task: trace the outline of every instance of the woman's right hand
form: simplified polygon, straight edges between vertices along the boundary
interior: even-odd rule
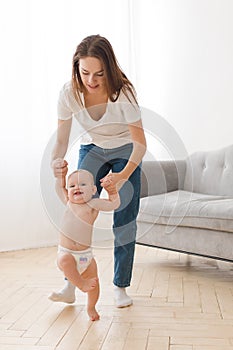
[[[56,158],[58,159],[53,160],[51,164],[51,166],[53,170],[54,175],[56,178],[65,177],[68,171],[68,165],[67,161],[61,158]]]

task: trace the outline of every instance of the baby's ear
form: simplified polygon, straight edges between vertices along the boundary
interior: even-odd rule
[[[93,195],[95,195],[97,191],[97,188],[94,184],[93,186]]]

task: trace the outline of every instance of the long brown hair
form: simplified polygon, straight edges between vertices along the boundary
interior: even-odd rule
[[[80,92],[82,92],[84,87],[80,76],[79,67],[79,62],[80,58],[90,57],[94,57],[99,59],[102,64],[104,69],[104,73],[106,77],[106,86],[107,92],[109,99],[113,102],[117,101],[117,100],[121,91],[121,89],[131,103],[128,92],[133,96],[135,103],[137,103],[136,94],[133,85],[126,76],[121,69],[115,55],[112,47],[110,43],[106,38],[99,35],[92,35],[83,39],[81,43],[77,47],[75,52],[73,56],[72,67],[72,87],[75,98],[78,102],[82,104],[80,96]]]

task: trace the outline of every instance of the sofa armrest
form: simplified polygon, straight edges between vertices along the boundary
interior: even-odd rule
[[[163,161],[143,161],[142,164],[141,192],[141,198],[146,197],[152,195],[160,194],[177,190],[183,188],[184,179],[185,175],[186,167],[186,160],[178,160],[174,161],[170,160],[165,160]]]

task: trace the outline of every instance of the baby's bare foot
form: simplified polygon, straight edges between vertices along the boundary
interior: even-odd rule
[[[99,320],[100,317],[95,308],[95,307],[90,308],[89,306],[87,309],[87,311],[91,321],[95,321]]]
[[[82,286],[79,288],[84,292],[88,292],[92,290],[96,287],[98,279],[99,278],[94,277],[96,278],[84,279],[83,278]]]

